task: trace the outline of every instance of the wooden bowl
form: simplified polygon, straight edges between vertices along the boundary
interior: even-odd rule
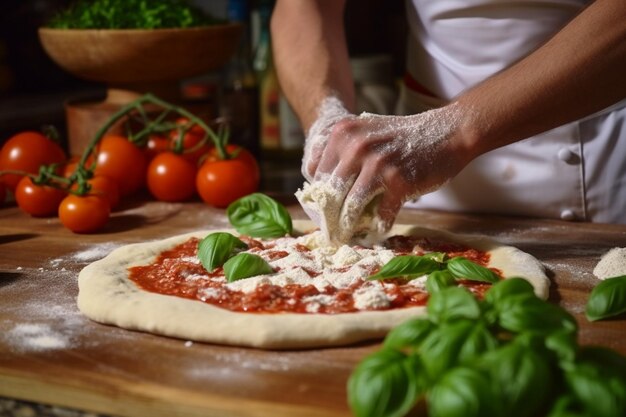
[[[177,80],[202,74],[224,66],[235,52],[242,32],[242,26],[238,24],[226,24],[199,28],[173,29],[63,29],[39,28],[39,39],[44,49],[51,59],[68,72],[80,78],[106,83],[110,85],[123,85],[139,83],[154,83],[162,81]]]

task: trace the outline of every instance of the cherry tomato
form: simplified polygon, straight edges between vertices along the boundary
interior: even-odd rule
[[[203,201],[212,206],[223,208],[239,198],[254,192],[258,189],[259,181],[258,169],[256,170],[244,161],[239,159],[232,159],[228,160],[207,161],[200,168],[196,177],[196,188]]]
[[[0,170],[17,170],[32,174],[38,174],[40,165],[47,165],[55,163],[62,163],[66,158],[65,154],[62,148],[56,143],[42,134],[37,132],[26,131],[15,135],[8,140],[3,146],[0,152]],[[1,175],[0,179],[11,191],[15,191],[15,189],[22,176],[15,174]]]
[[[205,132],[199,125],[195,124],[183,135],[183,156],[194,163],[198,163],[202,157],[208,153],[212,147],[212,142],[208,138],[203,144],[199,144],[204,140]],[[175,150],[177,141],[178,141],[180,133],[176,128],[170,132],[170,149]],[[189,122],[184,118],[178,118],[176,124],[183,125]]]
[[[96,232],[104,226],[110,217],[110,208],[109,201],[104,197],[93,195],[78,196],[70,193],[61,203],[58,210],[59,219],[64,226],[75,233],[89,233]]]
[[[162,152],[170,150],[170,139],[159,135],[150,135],[147,141],[146,146],[144,149],[144,152],[148,161],[150,161],[157,155]]]
[[[93,175],[110,177],[118,184],[120,195],[122,197],[129,195],[137,191],[144,185],[146,172],[147,162],[144,153],[136,146],[124,137],[115,135],[104,136],[98,147],[97,164]]]
[[[3,205],[6,199],[6,186],[2,183],[0,181],[0,207]]]
[[[67,194],[64,190],[45,185],[40,185],[33,183],[30,177],[24,176],[19,182],[15,190],[15,197],[17,205],[23,211],[35,217],[45,217],[52,216],[56,214],[60,204]]]
[[[100,196],[106,198],[109,202],[111,209],[115,208],[119,203],[120,199],[119,188],[115,181],[105,176],[98,175],[86,181],[90,185],[90,189],[88,195]],[[78,188],[78,185],[74,184],[72,188],[75,192]]]
[[[258,163],[252,153],[246,149],[238,145],[232,144],[228,144],[226,147],[226,152],[230,159],[236,159],[241,160],[250,166],[254,170],[259,171]],[[213,147],[206,156],[204,160],[206,162],[212,161],[216,161],[220,160],[217,148]],[[260,176],[260,172],[258,175]]]
[[[195,180],[197,170],[195,164],[182,156],[171,152],[163,152],[156,156],[149,165],[147,172],[147,182],[148,188],[152,195],[158,200],[171,202],[188,200],[195,194]]]

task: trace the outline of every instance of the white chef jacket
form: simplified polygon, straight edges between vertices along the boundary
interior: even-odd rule
[[[424,195],[408,205],[419,208],[482,213],[496,213],[610,223],[626,223],[626,100],[595,114],[525,140],[489,152],[472,161],[459,175],[435,192]],[[510,65],[538,47],[575,16],[585,6],[586,0],[406,0],[410,31],[407,59],[408,73],[437,98],[422,94],[405,86],[401,91],[398,114],[412,114],[442,105],[458,94]]]

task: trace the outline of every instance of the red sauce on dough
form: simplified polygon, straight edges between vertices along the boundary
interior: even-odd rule
[[[362,311],[355,306],[354,293],[368,284],[367,280],[357,280],[347,288],[326,287],[321,290],[312,285],[289,284],[284,286],[268,284],[258,285],[251,293],[227,288],[222,267],[210,273],[197,261],[197,247],[199,239],[193,238],[160,254],[152,264],[129,268],[129,278],[144,290],[161,294],[176,296],[199,301],[237,312],[272,313],[301,313],[334,314]],[[446,252],[450,257],[462,256],[484,266],[488,265],[490,254],[453,243],[407,236],[394,236],[385,241],[385,246],[393,251],[396,255],[411,254],[421,255],[428,252]],[[387,307],[370,308],[374,310],[381,310],[403,308],[425,305],[428,299],[428,293],[417,286],[407,285],[407,281],[399,278],[380,282],[390,301]],[[274,260],[290,255],[287,251],[278,249],[274,251],[272,242],[263,242],[247,237],[241,237],[252,253],[264,252],[267,261]],[[491,284],[459,279],[459,284],[467,288],[481,298]],[[311,308],[311,299],[332,297],[332,303],[314,303]],[[306,247],[297,243],[294,249],[304,255],[311,250]],[[303,268],[313,281],[321,272]],[[377,272],[378,268],[371,268],[370,274]],[[341,268],[336,268],[333,272],[342,272]],[[493,269],[498,275],[502,276],[501,272]]]

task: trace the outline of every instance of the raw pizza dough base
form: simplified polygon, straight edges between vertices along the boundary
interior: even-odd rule
[[[159,254],[193,237],[202,238],[216,230],[187,233],[162,240],[126,245],[111,252],[108,256],[85,267],[79,274],[78,307],[83,314],[95,321],[124,328],[195,341],[273,349],[307,348],[344,345],[366,340],[384,337],[389,330],[407,319],[425,315],[426,307],[414,307],[403,309],[335,314],[304,314],[288,313],[278,314],[234,312],[194,300],[148,292],[139,288],[128,279],[127,268],[152,263]],[[395,225],[389,233],[441,238],[491,253],[490,267],[500,269],[505,277],[522,277],[530,281],[539,297],[546,299],[548,295],[549,281],[540,262],[531,255],[510,246],[505,246],[484,237],[454,235],[449,233],[407,225]],[[315,228],[313,223],[306,221],[294,221],[294,230],[299,233]],[[221,230],[235,234],[234,230]]]

